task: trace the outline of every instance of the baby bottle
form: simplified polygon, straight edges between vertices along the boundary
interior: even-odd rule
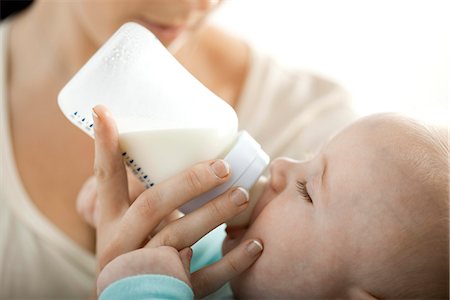
[[[240,186],[250,190],[268,165],[269,158],[256,141],[245,131],[238,132],[238,122],[236,114],[230,106],[195,79],[166,49],[150,31],[137,23],[127,23],[122,26],[90,59],[61,90],[58,96],[58,103],[65,116],[74,124],[93,138],[92,108],[101,103],[110,109],[117,123],[123,159],[148,189],[152,186],[201,161],[217,158],[224,158],[231,167],[231,178],[225,183],[184,205],[181,210],[187,213],[209,201],[234,186]]]

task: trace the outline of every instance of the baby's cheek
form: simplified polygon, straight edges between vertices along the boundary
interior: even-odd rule
[[[273,286],[278,284],[273,282],[274,278],[272,265],[273,259],[264,252],[268,249],[266,247],[261,255],[258,259],[248,270],[232,280],[230,283],[234,294],[238,298],[249,299],[272,298],[277,295],[272,293]]]
[[[253,238],[258,238],[262,240],[264,245],[264,249],[262,254],[252,266],[245,272],[230,282],[231,286],[236,296],[243,298],[274,298],[280,295],[287,286],[286,275],[290,273],[289,267],[291,263],[287,258],[289,255],[288,251],[292,252],[294,249],[289,249],[289,232],[287,228],[283,228],[283,224],[277,221],[272,214],[274,211],[267,207],[260,215],[242,238],[242,241]]]
[[[263,252],[256,262],[245,272],[230,282],[231,286],[237,297],[246,299],[277,298],[282,297],[291,299],[296,289],[293,285],[293,274],[296,274],[296,268],[293,253],[296,249],[290,249],[289,242],[283,242],[287,241],[286,236],[281,237],[276,235],[270,235],[268,228],[263,234],[258,234],[256,230],[252,232],[251,236],[260,236],[264,244],[264,248]]]
[[[312,291],[307,292],[309,284],[315,278],[316,254],[317,246],[321,239],[316,230],[314,208],[299,197],[284,197],[271,202],[267,205],[246,233],[242,240],[253,238],[260,238],[264,244],[264,250],[260,258],[242,275],[232,281],[232,286],[238,296],[244,298],[273,298],[282,296],[289,298],[312,295]],[[304,293],[298,294],[301,289]]]

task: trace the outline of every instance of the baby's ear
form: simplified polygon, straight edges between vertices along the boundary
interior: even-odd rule
[[[367,300],[372,300],[379,299],[370,293],[364,289],[358,286],[354,286],[350,288],[349,289],[345,298],[349,299]]]

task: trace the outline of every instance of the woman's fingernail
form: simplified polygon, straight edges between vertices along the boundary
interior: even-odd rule
[[[260,242],[256,240],[252,240],[251,243],[250,241],[246,247],[247,252],[253,256],[258,254],[263,250],[263,246]]]
[[[244,188],[240,187],[237,187],[231,194],[231,200],[236,204],[234,205],[240,206],[248,202],[249,198],[249,194],[248,193]]]
[[[226,161],[222,160],[215,160],[210,166],[213,172],[217,177],[222,178],[226,177],[229,173],[230,172],[228,163]]]

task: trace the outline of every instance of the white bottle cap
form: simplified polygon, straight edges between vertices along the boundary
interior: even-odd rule
[[[230,166],[231,172],[231,176],[229,180],[221,185],[195,198],[180,208],[183,213],[188,213],[192,211],[225,192],[232,187],[244,187],[248,192],[262,174],[268,165],[270,160],[269,156],[262,150],[260,145],[245,131],[241,131],[238,136],[234,145],[227,155],[223,158]]]

